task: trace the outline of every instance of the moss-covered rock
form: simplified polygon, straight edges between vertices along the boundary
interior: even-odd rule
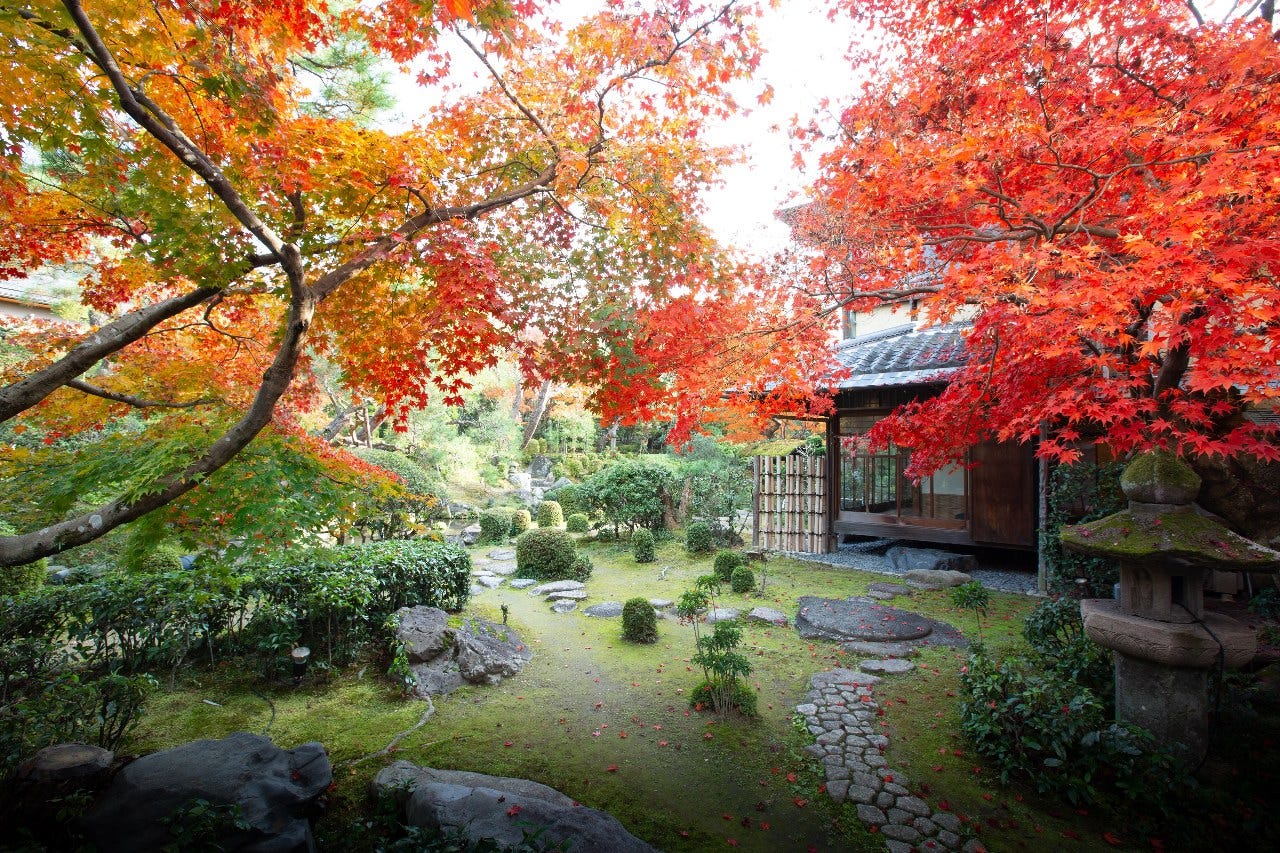
[[[1141,503],[1179,505],[1188,504],[1195,500],[1201,485],[1201,479],[1187,463],[1168,451],[1158,450],[1137,456],[1125,469],[1121,477],[1121,488],[1130,501]]]

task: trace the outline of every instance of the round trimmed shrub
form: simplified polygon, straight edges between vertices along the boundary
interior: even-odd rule
[[[145,553],[138,561],[136,565],[131,567],[133,571],[145,574],[157,574],[182,570],[181,550],[175,545],[168,543],[164,543]]]
[[[512,522],[513,512],[508,509],[492,509],[481,512],[479,522],[481,531],[479,541],[483,543],[503,543],[509,538]]]
[[[745,594],[755,590],[755,582],[754,575],[751,569],[744,565],[740,565],[732,570],[730,581],[730,585],[733,592],[739,594]]]
[[[610,543],[616,541],[617,538],[616,533],[612,527],[605,526],[596,531],[596,541],[603,543]]]
[[[577,533],[585,533],[589,531],[589,520],[585,513],[573,513],[566,518],[566,531]]]
[[[649,644],[657,641],[657,619],[655,609],[649,601],[642,597],[636,597],[628,600],[624,603],[622,615],[623,629],[623,638],[629,642]]]
[[[695,554],[711,553],[714,549],[714,542],[710,525],[705,522],[693,522],[686,528],[686,549],[688,553]]]
[[[579,487],[573,484],[567,484],[553,491],[551,499],[559,503],[563,512],[568,515],[584,511],[586,507],[582,506]]]
[[[745,564],[745,558],[737,551],[723,551],[716,554],[714,561],[714,572],[722,582],[730,583],[735,569]]]
[[[634,532],[631,537],[631,542],[633,554],[637,563],[650,563],[656,560],[655,538],[652,532],[646,529],[641,529]]]
[[[593,571],[593,564],[589,557],[585,555],[578,555],[575,559],[572,566],[572,575],[571,579],[583,582],[589,579]]]
[[[577,564],[578,558],[573,540],[566,532],[551,528],[537,528],[526,531],[516,539],[516,552],[517,570],[521,576],[545,580],[582,579],[575,576],[583,569]],[[590,561],[587,560],[586,574],[590,575]]]
[[[0,596],[15,596],[37,590],[45,583],[48,563],[48,558],[42,558],[34,562],[15,567],[0,569]],[[16,529],[4,521],[0,521],[0,535],[9,536],[17,534]]]
[[[518,536],[527,530],[532,526],[532,517],[530,511],[523,509],[514,511],[511,519],[510,530],[510,535],[514,536]]]
[[[547,528],[560,527],[565,523],[563,512],[560,504],[556,501],[546,500],[541,503],[538,507],[537,514],[537,519],[539,527]]]

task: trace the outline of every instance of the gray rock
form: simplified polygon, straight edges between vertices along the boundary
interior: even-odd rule
[[[863,822],[870,825],[881,826],[887,822],[887,818],[883,811],[877,807],[865,804],[859,804],[856,809],[859,819]]]
[[[911,825],[924,835],[929,836],[934,835],[938,830],[938,825],[926,817],[917,817],[912,821]]]
[[[957,816],[953,814],[945,812],[940,812],[933,815],[931,819],[944,829],[954,833],[959,833],[961,828],[961,823]]]
[[[807,703],[796,706],[795,711],[799,714],[806,717],[815,715],[817,712],[817,706],[811,703]]]
[[[517,565],[515,561],[496,560],[489,562],[487,569],[493,574],[507,576],[514,574],[517,569]]]
[[[749,620],[785,626],[789,624],[789,619],[785,614],[774,608],[760,606],[752,609],[747,616]]]
[[[372,784],[376,793],[388,793],[400,799],[408,824],[461,833],[471,839],[493,839],[505,847],[520,844],[527,829],[538,834],[539,839],[549,846],[559,845],[576,850],[607,850],[622,853],[653,853],[654,848],[631,835],[619,822],[607,813],[575,804],[571,799],[556,790],[525,780],[419,768],[402,761],[380,771]]]
[[[529,465],[529,474],[532,480],[537,481],[549,481],[554,464],[552,459],[542,454],[538,454],[533,457]]]
[[[903,797],[898,800],[897,807],[918,817],[926,817],[930,815],[931,811],[927,804],[919,798],[915,797]]]
[[[411,694],[419,698],[448,694],[462,686],[464,682],[456,662],[450,657],[442,657],[434,661],[411,665],[410,670],[416,680]]]
[[[651,598],[649,601],[651,605],[657,610],[665,610],[674,606],[674,601],[669,599],[661,598]]]
[[[881,582],[878,581],[868,584],[868,592],[876,592],[885,593],[891,596],[896,596],[901,595],[910,596],[912,592],[910,587],[895,583]]]
[[[937,835],[937,840],[948,849],[954,850],[960,846],[961,839],[956,833],[946,830],[940,830]]]
[[[88,837],[104,853],[160,850],[173,840],[163,820],[201,798],[215,805],[234,806],[249,829],[241,829],[228,822],[217,840],[220,849],[269,853],[315,850],[307,812],[332,781],[332,767],[322,745],[314,741],[286,751],[261,736],[240,731],[220,740],[201,740],[142,757],[125,767],[83,819]]]
[[[395,614],[398,619],[398,625],[395,636],[398,642],[404,645],[411,664],[428,662],[439,655],[452,644],[452,631],[448,625],[448,614],[441,609],[419,605],[411,608],[402,608]]]
[[[546,597],[546,601],[581,601],[586,599],[589,595],[583,590],[568,590],[549,593]]]
[[[892,599],[896,596],[891,593],[886,593],[872,590],[874,591],[868,591],[867,597],[880,601],[887,601]]]
[[[798,601],[798,611],[795,621],[796,632],[803,638],[841,641],[858,640],[877,640],[898,641],[918,639],[929,635],[933,630],[934,622],[917,614],[861,599],[835,600],[803,595]]]
[[[525,589],[534,585],[537,584],[537,580],[528,578],[517,578],[509,581],[509,586],[515,589]]]
[[[971,555],[961,554],[935,549],[896,546],[887,550],[885,555],[894,572],[898,574],[906,575],[913,571],[952,571],[962,573],[978,568],[977,559]]]
[[[482,532],[478,523],[464,528],[459,535],[460,540],[464,545],[469,546],[474,545],[479,539]]]
[[[859,785],[851,785],[847,791],[847,798],[852,802],[869,805],[873,803],[877,793],[873,788]]]
[[[827,791],[835,803],[840,803],[844,801],[849,785],[848,781],[840,780],[829,780],[826,784]]]
[[[569,580],[561,580],[544,583],[534,587],[529,590],[529,595],[545,595],[549,593],[573,590],[582,590],[586,585],[579,581]]]
[[[621,616],[623,609],[623,603],[615,601],[608,601],[585,608],[582,612],[588,616],[600,618],[615,618]]]
[[[891,839],[887,839],[885,843],[886,853],[916,853],[916,848],[912,845],[908,843]]]
[[[510,677],[519,672],[532,657],[532,653],[508,626],[474,618],[468,622],[465,628],[455,632],[455,660],[461,677],[471,683],[496,685],[502,678]]]
[[[557,600],[551,605],[551,610],[557,613],[564,613],[571,612],[577,609],[578,603],[572,600]]]
[[[707,612],[705,619],[706,623],[711,624],[718,622],[736,620],[740,614],[739,610],[732,608],[713,608]]]
[[[18,768],[18,777],[25,781],[38,784],[65,782],[71,780],[86,780],[107,770],[114,760],[114,753],[101,747],[78,743],[62,743],[43,748]]]
[[[910,585],[927,590],[959,586],[973,580],[972,576],[964,572],[945,570],[913,570],[904,576]]]
[[[488,589],[495,589],[503,583],[503,578],[489,574],[485,574],[475,578],[476,583]]]
[[[874,656],[880,658],[907,658],[914,657],[918,652],[917,647],[906,642],[879,642],[863,640],[856,640],[844,643],[840,646],[846,653],[864,656]]]
[[[901,659],[888,659],[886,660],[870,660],[864,661],[858,666],[865,672],[885,674],[902,674],[914,670],[914,665],[909,661]]]
[[[490,550],[486,556],[492,560],[501,561],[512,561],[516,559],[516,554],[514,550],[507,548],[496,548]]]
[[[811,676],[809,683],[811,689],[822,690],[834,686],[845,687],[859,685],[871,685],[876,683],[881,679],[877,676],[844,668],[837,668],[832,670],[816,673]]]
[[[921,833],[912,827],[903,825],[893,824],[887,824],[881,828],[881,833],[887,838],[897,841],[913,844],[917,842],[921,839]]]

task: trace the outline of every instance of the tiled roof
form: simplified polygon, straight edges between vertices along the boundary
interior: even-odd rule
[[[913,385],[941,381],[965,364],[964,334],[968,327],[952,325],[915,330],[913,326],[907,325],[840,342],[835,355],[841,365],[852,373],[840,382],[838,387],[844,389]]]
[[[49,307],[55,304],[55,299],[37,289],[20,285],[11,280],[0,281],[0,299],[32,306]]]

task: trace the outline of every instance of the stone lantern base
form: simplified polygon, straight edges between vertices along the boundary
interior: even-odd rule
[[[1208,715],[1209,709],[1208,670],[1169,666],[1135,658],[1116,652],[1114,656],[1116,715],[1118,720],[1135,724],[1151,732],[1157,742],[1192,763],[1198,762],[1206,753],[1208,746]]]

